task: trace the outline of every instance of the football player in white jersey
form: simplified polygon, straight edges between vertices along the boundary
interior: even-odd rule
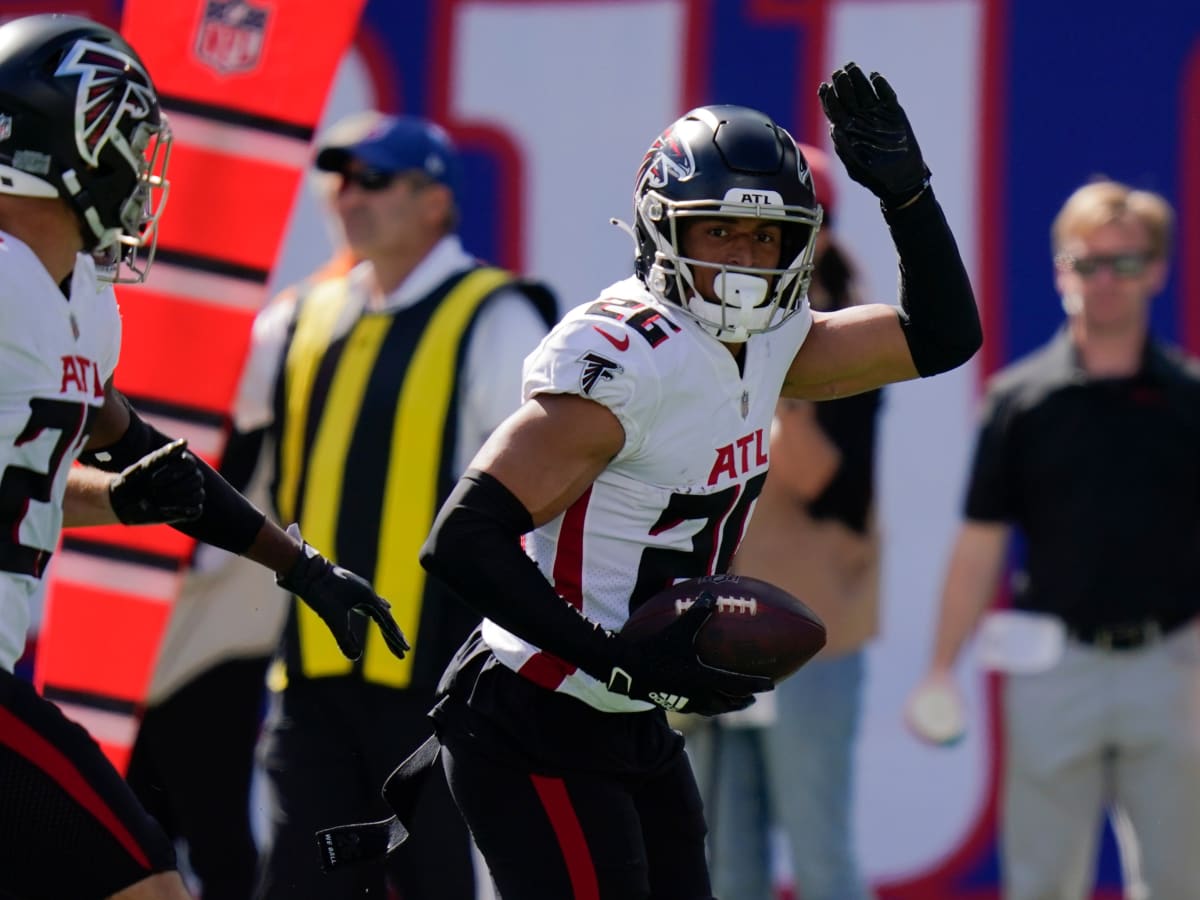
[[[526,361],[524,405],[493,434],[442,509],[422,553],[423,562],[484,616],[484,624],[447,671],[434,719],[451,788],[505,900],[583,898],[700,900],[712,896],[704,856],[705,819],[680,736],[668,727],[663,709],[710,715],[744,707],[771,682],[705,666],[695,655],[692,639],[713,608],[702,600],[665,630],[635,642],[618,633],[633,608],[677,580],[726,571],[767,471],[767,434],[779,395],[820,400],[944,371],[969,360],[983,339],[972,290],[910,125],[887,80],[849,63],[818,89],[836,150],[850,176],[878,196],[900,258],[900,305],[863,305],[833,312],[811,311],[806,296],[820,216],[806,162],[792,137],[764,114],[740,106],[701,107],[678,119],[650,147],[637,174],[634,201],[635,273],[568,314]]]
[[[64,524],[169,522],[198,539],[247,556],[277,573],[277,580],[313,606],[352,659],[361,651],[353,622],[363,615],[375,617],[397,655],[408,649],[384,602],[364,580],[333,565],[301,540],[297,531],[280,529],[192,454],[145,423],[111,384],[120,348],[120,318],[110,280],[142,280],[153,256],[157,222],[166,194],[170,134],[150,78],[133,49],[113,30],[79,17],[50,14],[15,19],[0,27],[0,587],[0,896],[8,898],[187,898],[170,843],[83,729],[73,724],[12,671],[25,639],[30,600],[42,589],[42,575]]]

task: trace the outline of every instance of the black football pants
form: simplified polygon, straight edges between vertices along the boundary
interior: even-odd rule
[[[85,730],[65,717],[54,704],[39,696],[29,682],[0,669],[0,897],[22,900],[100,900],[153,874],[175,868],[174,847],[160,827],[141,807],[129,787]]]
[[[680,736],[669,728],[662,713],[608,714],[593,709],[580,701],[542,689],[495,664],[464,693],[469,675],[440,706],[437,717],[443,764],[452,794],[485,858],[501,900],[711,900],[711,890],[705,857],[705,826],[701,799]]]

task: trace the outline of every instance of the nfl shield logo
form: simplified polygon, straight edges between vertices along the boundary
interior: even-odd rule
[[[254,6],[242,0],[207,0],[194,45],[196,56],[204,64],[222,74],[243,72],[256,68],[263,48],[268,11],[264,8]]]

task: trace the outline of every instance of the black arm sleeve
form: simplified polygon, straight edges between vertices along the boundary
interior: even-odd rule
[[[520,501],[498,480],[475,468],[464,473],[441,509],[419,557],[422,565],[452,588],[477,612],[542,649],[606,682],[612,669],[616,638],[584,617],[557,594],[520,545],[520,536],[533,528],[532,518]]]
[[[923,378],[954,368],[970,359],[982,344],[982,330],[971,286],[954,238],[931,188],[927,188],[909,207],[883,211],[899,256],[901,278],[900,297],[902,325],[914,364]]]
[[[265,514],[252,504],[201,459],[197,457],[204,479],[205,498],[202,515],[194,521],[177,523],[170,526],[196,539],[240,555],[250,548],[265,520]],[[140,418],[130,405],[130,426],[118,441],[108,447],[90,450],[80,455],[80,462],[106,471],[119,472],[154,450],[171,442],[171,438],[167,437]]]

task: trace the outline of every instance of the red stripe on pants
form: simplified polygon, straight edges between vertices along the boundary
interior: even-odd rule
[[[573,900],[599,900],[599,890],[594,864],[579,822],[562,779],[530,775],[530,779],[546,812],[556,836],[568,871],[573,893]]]
[[[86,781],[74,764],[59,750],[25,723],[4,709],[0,709],[0,739],[6,745],[51,777],[58,785],[105,827],[137,863],[148,871],[151,867],[149,860],[140,846],[105,802]]]

